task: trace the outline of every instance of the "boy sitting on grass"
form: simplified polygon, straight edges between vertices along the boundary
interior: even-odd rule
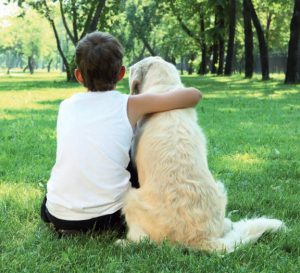
[[[78,231],[84,232],[91,231],[116,230],[121,236],[125,231],[125,225],[121,210],[123,203],[123,198],[131,186],[130,177],[130,172],[126,169],[130,161],[129,152],[133,135],[133,129],[140,118],[147,114],[181,108],[194,107],[201,97],[201,93],[195,88],[182,88],[175,91],[163,94],[143,94],[132,96],[122,94],[116,90],[116,83],[122,79],[125,73],[125,68],[122,64],[123,50],[121,45],[116,38],[107,33],[94,32],[85,36],[78,44],[76,48],[76,65],[75,74],[77,81],[87,87],[87,92],[78,93],[63,101],[60,105],[57,123],[57,147],[56,162],[53,168],[47,186],[47,193],[41,207],[41,217],[43,221],[53,224],[56,230],[60,233]]]

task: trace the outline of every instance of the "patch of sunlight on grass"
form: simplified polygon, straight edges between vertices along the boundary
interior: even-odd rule
[[[222,83],[227,83],[231,81],[233,80],[229,78],[231,77],[219,77],[215,76],[214,81]]]
[[[261,163],[261,160],[255,157],[253,154],[246,153],[244,154],[236,154],[232,156],[232,160],[235,160],[240,161],[246,164],[254,164]]]
[[[210,91],[209,93],[205,93],[203,98],[207,98],[211,99],[216,98],[225,99],[229,97],[252,97],[256,98],[264,96],[265,95],[261,92],[257,92],[249,91],[249,92],[245,94],[246,93],[242,90],[230,90],[230,87],[226,89],[228,90],[222,91],[218,90],[214,91]]]
[[[47,73],[45,72],[37,72],[36,74],[30,75],[22,73],[13,73],[9,75],[0,76],[0,109],[4,109],[0,113],[0,118],[11,119],[15,119],[17,115],[8,113],[4,110],[20,109],[25,110],[50,109],[55,110],[61,101],[79,92],[86,92],[84,87],[76,83],[66,83],[64,75],[58,72]],[[128,93],[128,78],[126,77],[122,82],[119,82],[116,89],[124,93]]]
[[[255,125],[252,121],[241,121],[240,124],[241,127],[244,128],[251,127]]]
[[[52,73],[38,71],[33,74],[32,75],[27,73],[13,72],[8,75],[6,73],[0,72],[0,82],[6,81],[9,82],[15,82],[39,80],[39,81],[44,80],[66,80],[66,76],[65,73],[59,72],[50,72]]]
[[[260,158],[259,158],[253,154],[249,153],[236,153],[238,154],[234,154],[223,156],[221,159],[224,163],[225,164],[230,167],[231,170],[234,171],[245,169],[246,169],[250,166],[253,167],[251,166],[255,165],[257,169],[257,167],[263,165],[263,163],[266,161]]]
[[[274,99],[282,99],[286,97],[287,95],[291,95],[300,93],[300,91],[295,89],[291,89],[293,90],[283,90],[275,91],[272,95],[271,93],[269,97],[273,98]]]
[[[1,183],[0,186],[0,204],[6,200],[12,200],[17,203],[22,203],[24,207],[25,206],[30,206],[31,202],[29,201],[35,201],[38,197],[40,200],[41,196],[41,190],[40,190],[33,186],[28,184],[22,183],[8,183],[10,184],[5,183]]]
[[[300,103],[295,101],[295,104],[288,104],[282,107],[281,109],[284,110],[300,110]]]
[[[261,92],[250,92],[246,94],[241,95],[244,97],[253,98],[262,99],[266,98],[265,97],[264,98],[265,94]]]
[[[221,92],[215,93],[205,93],[204,96],[205,99],[210,98],[208,99],[219,98],[224,98],[226,97],[225,93],[220,91]]]
[[[221,107],[223,108],[218,108],[218,111],[229,113],[235,112],[239,112],[240,110],[241,109],[230,107]]]
[[[5,109],[43,109],[47,108],[51,109],[55,109],[57,107],[54,105],[47,105],[39,103],[41,101],[62,100],[66,98],[79,91],[82,91],[82,88],[70,89],[71,90],[59,89],[50,89],[45,90],[37,91],[17,91],[1,92],[0,108]]]

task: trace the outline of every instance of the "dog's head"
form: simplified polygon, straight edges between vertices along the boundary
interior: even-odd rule
[[[172,64],[167,62],[159,57],[148,57],[138,62],[130,67],[129,80],[130,89],[130,93],[133,94],[145,93],[150,88],[157,85],[167,85],[169,86],[181,84],[180,78],[175,66]],[[164,89],[160,88],[156,90],[163,92]]]

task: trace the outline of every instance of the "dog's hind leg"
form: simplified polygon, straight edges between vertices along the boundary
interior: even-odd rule
[[[128,239],[130,241],[137,242],[142,241],[144,239],[149,238],[148,234],[144,231],[142,227],[137,224],[132,224],[128,226],[127,240]]]
[[[126,236],[126,239],[120,239],[116,241],[116,244],[121,246],[125,246],[129,244],[131,242],[139,242],[145,239],[148,239],[149,237],[143,229],[139,225],[135,224],[130,224],[132,225],[128,226],[128,232]]]
[[[231,231],[233,227],[233,223],[232,222],[229,218],[225,218],[224,221],[224,230],[223,235],[224,235]]]
[[[149,236],[143,227],[149,221],[147,204],[144,201],[142,194],[142,188],[138,189],[131,189],[126,198],[125,207],[124,205],[123,211],[126,221],[128,227],[127,240],[131,241],[136,242],[140,241],[145,238],[148,238]]]

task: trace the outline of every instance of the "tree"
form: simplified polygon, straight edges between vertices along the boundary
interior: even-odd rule
[[[198,72],[198,74],[203,75],[207,73],[207,45],[206,41],[205,24],[205,14],[202,7],[202,9],[199,10],[200,28],[201,34],[201,55],[202,57]]]
[[[173,63],[182,62],[181,69],[196,70],[200,74],[206,74],[210,67],[212,73],[230,75],[235,68],[233,64],[235,59],[242,60],[236,64],[245,63],[245,76],[252,77],[254,64],[253,54],[260,54],[263,79],[269,79],[268,62],[268,51],[274,53],[285,54],[290,35],[285,29],[289,26],[291,15],[290,1],[278,0],[241,0],[164,0],[160,1],[150,0],[34,0],[5,0],[9,2],[17,2],[25,7],[29,5],[33,7],[48,20],[55,38],[56,46],[66,69],[68,80],[72,79],[74,63],[74,50],[77,43],[85,34],[96,29],[109,32],[118,38],[124,46],[126,52],[124,62],[130,64],[148,55],[159,55]],[[45,50],[37,48],[35,55],[39,55],[43,60],[43,66],[50,66],[53,56]],[[22,52],[22,57],[14,53],[12,46],[8,60],[24,60],[31,56]],[[253,26],[256,30],[257,38],[253,38]],[[3,53],[0,57],[0,62],[4,63]],[[243,13],[241,7],[240,3],[243,3]],[[1,52],[9,52],[3,48]],[[244,69],[240,67],[240,72]],[[245,44],[245,53],[243,49]]]
[[[7,18],[8,23],[9,22],[7,26],[3,25],[0,24],[1,37],[0,42],[0,49],[1,53],[5,55],[4,60],[5,58],[5,65],[7,69],[7,74],[10,74],[10,70],[14,67],[16,66],[16,61],[17,57],[22,59],[23,51],[23,44],[22,39],[19,33],[19,27],[18,23],[19,19],[17,18]]]
[[[214,15],[214,26],[207,31],[207,33],[213,45],[212,44],[211,50],[212,54],[211,73],[221,75],[223,74],[224,66],[225,44],[225,30],[226,18],[225,9],[227,6],[227,0],[209,0],[207,5],[211,8],[212,12],[210,16],[213,17]]]
[[[109,6],[113,4],[119,5],[119,1],[99,0],[82,0],[78,1],[74,0],[66,0],[68,1],[58,0],[59,12],[67,36],[73,44],[73,48],[75,47],[78,41],[88,33],[96,30],[102,14],[105,9],[105,5],[109,2]],[[74,64],[74,54],[71,54],[72,58],[68,58],[67,53],[63,51],[60,35],[57,28],[57,24],[55,18],[57,5],[55,0],[50,1],[46,0],[34,1],[36,0],[10,0],[10,2],[16,2],[22,7],[24,3],[32,7],[45,17],[49,22],[55,37],[57,48],[65,66],[68,81],[74,80],[73,72]],[[70,21],[72,25],[72,29],[69,25]]]
[[[266,41],[268,47],[268,51],[276,53],[286,54],[286,50],[289,39],[289,32],[285,30],[289,28],[292,15],[292,8],[291,1],[275,0],[267,0],[261,1],[257,0],[253,0],[253,4],[255,5],[258,16],[261,20],[262,26],[265,31],[265,35]]]
[[[225,24],[225,9],[223,4],[222,1],[217,1],[216,8],[217,26],[219,34],[218,36],[219,44],[218,43],[219,49],[219,60],[217,73],[218,75],[222,75],[223,74],[224,64],[225,44],[224,36]]]
[[[243,0],[243,8],[244,28],[244,35],[245,55],[245,77],[248,78],[252,78],[253,74],[253,65],[254,61],[253,52],[253,33],[251,19],[251,14],[247,0]]]
[[[269,62],[268,49],[263,29],[252,2],[252,0],[246,0],[246,5],[247,5],[249,9],[251,14],[251,18],[256,30],[258,41],[259,43],[261,67],[262,71],[262,79],[265,80],[269,80]]]
[[[45,20],[38,14],[31,9],[27,8],[26,13],[22,13],[15,17],[7,17],[6,20],[9,25],[1,27],[1,34],[0,47],[6,55],[6,62],[9,74],[10,69],[17,66],[22,66],[23,63],[27,63],[24,70],[28,69],[32,75],[38,64],[40,59],[47,59],[48,57],[55,58],[55,47],[53,37],[51,34],[51,30],[46,20]],[[20,25],[22,25],[22,31],[20,31]]]
[[[229,6],[229,13],[228,11],[229,19],[229,30],[228,41],[226,59],[225,71],[224,73],[225,75],[230,76],[232,73],[234,54],[235,30],[236,32],[236,0],[228,0],[230,1]]]
[[[207,10],[208,6],[202,1],[188,0],[190,1],[176,1],[172,0],[170,3],[170,10],[177,20],[181,28],[186,35],[192,39],[199,49],[201,53],[201,60],[199,68],[198,73],[203,75],[207,73],[207,61],[208,57],[207,46],[207,37],[206,33],[207,27],[207,23],[205,19],[206,14],[205,11]],[[198,24],[189,26],[187,23],[193,20],[185,20],[183,16],[184,14],[188,18],[194,18],[195,22],[199,22]],[[195,58],[195,53],[190,54],[192,63]],[[191,68],[189,70],[191,73]]]
[[[294,12],[291,20],[290,27],[290,38],[288,50],[287,69],[286,74],[285,83],[289,84],[292,83],[300,83],[300,0],[295,0],[294,3]]]
[[[158,3],[157,1],[150,1],[132,0],[127,2],[126,9],[126,17],[129,22],[131,27],[135,34],[142,42],[144,46],[152,56],[157,55],[153,47],[150,42],[151,38],[151,32],[155,26],[159,23],[160,19],[157,15],[157,11]]]

